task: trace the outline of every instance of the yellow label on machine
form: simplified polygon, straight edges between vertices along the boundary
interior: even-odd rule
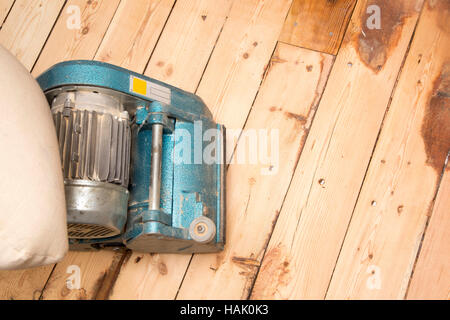
[[[147,83],[145,80],[134,77],[132,79],[132,91],[135,93],[143,95],[147,95]]]
[[[159,101],[165,104],[171,104],[171,89],[166,86],[131,75],[130,76],[130,84],[129,88],[131,93],[133,93],[144,96],[151,100]]]

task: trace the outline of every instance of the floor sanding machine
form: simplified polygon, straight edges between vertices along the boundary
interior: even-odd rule
[[[93,61],[68,61],[53,66],[37,78],[50,106],[57,133],[62,166],[67,207],[67,224],[70,249],[75,250],[89,250],[124,247],[141,252],[191,253],[196,252],[216,252],[224,249],[225,235],[225,127],[213,121],[211,113],[199,97],[159,81],[110,64]]]

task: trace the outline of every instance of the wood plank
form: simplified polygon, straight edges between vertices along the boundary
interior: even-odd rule
[[[337,54],[339,48],[356,2],[356,0],[338,0],[334,1],[318,0],[294,0],[285,23],[280,37],[280,41],[299,46],[315,50],[332,54]]]
[[[172,9],[175,0],[148,0],[142,1],[126,0],[121,2],[96,55],[95,60],[111,63],[139,73],[143,72]]]
[[[150,55],[168,17],[173,4],[173,0],[152,0],[140,1],[129,0],[122,1],[103,39],[94,59],[128,68],[137,72],[143,72]],[[102,251],[98,252],[70,252],[62,262],[58,263],[47,284],[42,299],[105,299],[109,293],[110,286],[115,281],[116,273],[126,256],[121,252]],[[81,273],[81,284],[79,289],[67,289],[66,280],[71,275],[66,272],[71,265],[79,266]],[[98,46],[98,42],[90,42],[94,46]],[[134,23],[124,23],[130,20]]]
[[[89,60],[93,58],[119,4],[120,0],[99,0],[95,1],[83,0],[69,0],[64,7],[63,11],[54,28],[37,62],[32,71],[33,76],[37,76],[56,63],[68,60],[79,59],[87,59]],[[73,28],[76,24],[74,20],[77,12],[69,10],[74,6],[78,7],[81,15],[81,21],[80,28]]]
[[[29,269],[5,271],[5,270],[0,271],[0,300],[37,300],[41,297],[42,290],[54,266],[52,265]]]
[[[37,0],[33,1],[25,0],[17,0],[10,12],[8,18],[0,30],[0,43],[19,59],[26,68],[31,70],[53,26],[64,3],[64,0],[47,1],[43,0]]]
[[[273,156],[277,152],[276,160],[271,163],[264,163],[260,158],[257,164],[229,164],[227,175],[227,244],[224,252],[218,254],[194,255],[178,295],[177,299],[246,299],[249,295],[260,262],[287,190],[307,133],[325,85],[333,60],[332,56],[281,43],[274,52],[267,75],[261,87],[244,129],[245,133],[254,130],[267,130],[268,134],[276,132],[279,140],[279,148],[274,148],[268,135],[267,140]],[[237,146],[238,152],[250,152],[247,139],[241,137]],[[200,286],[203,290],[191,290]]]
[[[177,1],[167,24],[147,68],[145,74],[151,77],[165,82],[191,92],[195,91],[202,76],[207,63],[230,9],[232,1],[228,0],[211,1],[207,0],[195,1]]]
[[[128,299],[139,300],[162,299],[173,299],[176,294],[192,255],[158,254],[145,254],[134,252],[129,259],[125,260],[116,281],[112,287],[109,295],[109,299],[114,300],[121,300]]]
[[[424,240],[420,253],[412,278],[407,297],[409,299],[450,299],[450,261],[449,257],[450,247],[450,182],[450,171],[448,167],[443,177],[439,191],[433,210],[430,222],[426,232]]]
[[[244,124],[262,79],[266,65],[273,51],[284,20],[290,5],[290,0],[276,1],[268,1],[247,0],[234,2],[213,53],[201,81],[197,94],[201,96],[210,109],[216,114],[216,120],[225,124],[230,128],[242,128]],[[173,255],[144,255],[134,254],[123,266],[111,295],[111,299],[173,299],[176,295],[190,260],[191,256]],[[148,65],[150,70],[154,64],[152,62]],[[161,52],[161,60],[166,55]],[[147,75],[154,76],[152,71]]]
[[[400,77],[368,170],[327,295],[331,299],[404,299],[414,263],[443,167],[445,158],[450,147],[450,86],[450,27],[441,24],[450,18],[448,0],[433,1],[434,6],[426,5],[421,17],[407,58]],[[423,282],[425,286],[433,283],[432,287],[444,279],[434,282]],[[449,280],[444,285],[448,291]],[[444,251],[440,254],[449,254]]]
[[[79,300],[94,299],[98,296],[100,291],[105,284],[105,279],[109,278],[115,273],[123,254],[120,252],[115,252],[104,250],[97,252],[76,252],[72,251],[68,253],[64,260],[57,264],[46,285],[42,295],[42,299],[49,300]],[[70,288],[67,284],[68,279],[75,273],[73,267],[79,268],[80,283],[80,287]]]
[[[5,20],[13,5],[15,0],[2,0],[0,4],[0,28],[1,28]]]
[[[274,49],[291,2],[290,0],[274,1],[262,1],[248,0],[235,2],[225,25],[220,39],[217,44],[199,87],[196,93],[203,99],[210,109],[215,119],[230,129],[242,129],[263,78],[269,61]]]
[[[365,23],[367,17],[366,8],[374,1],[358,1],[348,30],[332,71],[298,164],[252,292],[252,299],[323,299],[325,295],[364,177],[387,105],[417,20],[421,2],[404,1],[382,2],[382,29],[368,30]]]

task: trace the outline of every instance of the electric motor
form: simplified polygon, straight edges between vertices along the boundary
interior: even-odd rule
[[[128,112],[123,110],[121,103],[113,97],[93,91],[73,91],[60,93],[52,100],[51,109],[56,128],[60,150],[68,210],[68,234],[70,238],[87,239],[112,237],[121,233],[125,225],[128,196],[127,185],[128,187],[131,138]]]

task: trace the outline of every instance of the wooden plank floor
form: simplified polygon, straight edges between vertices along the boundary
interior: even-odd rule
[[[202,96],[217,121],[232,129],[278,129],[279,151],[275,162],[238,165],[230,154],[227,176],[227,242],[225,250],[218,254],[199,255],[147,254],[105,251],[90,253],[71,252],[58,264],[34,269],[0,272],[0,299],[417,299],[450,299],[449,179],[450,121],[450,4],[448,0],[141,0],[0,0],[0,44],[9,49],[35,77],[57,62],[73,59],[92,59],[112,63],[166,82]],[[73,264],[81,270],[81,289],[68,289],[67,284]],[[229,150],[246,148],[245,135],[228,141]]]

